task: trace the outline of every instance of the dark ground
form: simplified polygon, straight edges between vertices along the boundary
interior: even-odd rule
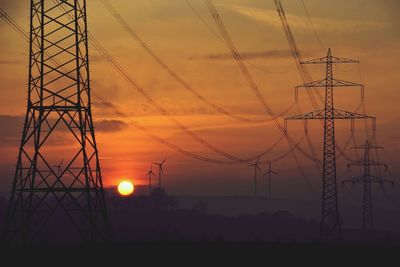
[[[208,213],[206,203],[199,203],[190,209],[181,209],[176,199],[163,195],[150,198],[142,196],[129,198],[112,197],[108,199],[109,217],[111,218],[113,241],[95,244],[71,243],[67,245],[60,240],[52,245],[4,246],[0,247],[0,259],[11,259],[16,263],[25,261],[31,263],[53,258],[60,263],[73,263],[81,259],[96,261],[100,263],[110,262],[110,266],[114,266],[118,262],[127,262],[147,261],[146,266],[161,260],[167,263],[182,263],[186,265],[213,265],[209,259],[221,260],[225,267],[228,261],[246,266],[260,265],[255,261],[287,263],[294,261],[312,263],[321,257],[325,265],[335,262],[345,264],[351,259],[362,261],[384,263],[394,256],[399,255],[400,247],[400,236],[398,232],[378,231],[375,241],[369,244],[361,244],[359,229],[344,229],[345,241],[340,244],[324,244],[318,242],[319,222],[296,218],[287,211],[265,212],[249,215],[228,216]],[[6,201],[0,198],[1,223],[3,223]],[[63,228],[61,232],[68,234],[68,230]],[[18,265],[5,265],[1,266],[20,266]]]
[[[160,243],[154,242],[142,242],[138,243],[116,243],[104,245],[72,245],[17,247],[0,247],[1,262],[11,262],[3,266],[86,266],[135,266],[140,265],[149,266],[161,265],[172,266],[180,265],[189,266],[227,266],[231,265],[238,266],[260,266],[264,265],[283,266],[291,264],[297,266],[348,266],[360,266],[365,263],[369,266],[383,266],[387,265],[397,266],[400,246],[382,245],[350,245],[290,244],[246,242],[195,242],[164,242]]]

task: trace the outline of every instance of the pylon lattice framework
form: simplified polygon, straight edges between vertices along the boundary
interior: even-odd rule
[[[373,119],[373,125],[375,125],[375,118],[364,114],[359,114],[352,112],[340,110],[334,108],[334,88],[339,87],[361,87],[362,91],[361,98],[364,98],[363,90],[364,86],[361,84],[335,79],[333,75],[333,64],[340,64],[359,63],[356,61],[332,56],[331,49],[329,49],[326,57],[303,62],[301,64],[326,64],[326,75],[325,79],[310,82],[296,87],[296,97],[297,95],[297,89],[302,87],[308,90],[311,88],[325,88],[325,98],[324,109],[314,111],[304,114],[291,117],[285,119],[285,128],[287,131],[287,120],[324,120],[323,163],[322,192],[322,211],[320,223],[320,238],[323,240],[337,240],[341,239],[341,224],[338,210],[337,191],[336,165],[335,129],[334,124],[337,119],[352,121],[352,127],[354,119],[363,119],[368,118]]]
[[[368,139],[365,144],[360,146],[354,147],[354,149],[364,149],[364,154],[362,159],[348,164],[349,167],[354,165],[363,166],[363,173],[361,176],[352,178],[344,181],[341,183],[350,183],[354,184],[358,183],[362,183],[363,187],[363,193],[362,226],[362,237],[364,240],[373,239],[375,234],[375,230],[373,216],[372,188],[371,187],[372,183],[378,183],[382,185],[385,183],[392,183],[393,186],[393,181],[386,180],[380,177],[374,176],[371,172],[371,166],[383,166],[387,169],[387,165],[384,163],[371,160],[370,155],[370,150],[373,149],[383,149],[383,148],[370,143],[369,144]]]
[[[86,0],[31,0],[29,77],[27,110],[10,200],[7,218],[6,235],[8,239],[25,242],[44,238],[45,232],[68,218],[69,225],[78,238],[91,241],[109,238],[108,221],[91,109]],[[54,233],[58,234],[69,230],[64,229],[54,229]],[[53,164],[60,161],[62,155],[64,166]]]

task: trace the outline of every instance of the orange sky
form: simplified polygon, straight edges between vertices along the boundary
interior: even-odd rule
[[[91,48],[91,66],[92,90],[114,104],[125,116],[116,115],[113,111],[95,104],[93,114],[97,127],[97,138],[105,185],[112,185],[124,177],[132,178],[136,184],[144,184],[149,164],[167,157],[165,184],[168,191],[175,194],[243,195],[252,193],[252,169],[243,166],[213,165],[188,158],[154,141],[132,125],[133,120],[147,127],[154,133],[192,152],[217,159],[223,159],[189,137],[154,109]],[[360,60],[361,77],[358,66],[342,66],[335,70],[337,78],[366,84],[366,101],[368,112],[378,118],[378,139],[385,150],[381,152],[381,159],[389,164],[394,175],[400,174],[398,166],[400,143],[399,109],[400,61],[400,22],[396,12],[400,6],[396,0],[372,1],[330,1],[304,0],[324,48],[317,41],[300,1],[283,1],[294,34],[305,60],[325,56],[327,46],[332,48],[334,55]],[[254,118],[261,118],[265,116],[261,107],[223,44],[196,16],[185,1],[139,1],[119,0],[112,2],[121,14],[154,51],[177,73],[195,89],[210,100],[234,113]],[[159,103],[179,120],[204,139],[225,151],[241,157],[249,157],[258,153],[273,143],[280,136],[272,123],[250,124],[238,122],[217,113],[199,101],[166,73],[120,26],[99,1],[88,1],[89,30],[97,39]],[[216,5],[234,41],[264,96],[275,112],[279,113],[293,102],[295,86],[302,83],[293,60],[278,16],[272,1],[250,0],[232,1],[214,0]],[[1,96],[0,117],[2,128],[0,132],[0,157],[1,193],[7,192],[12,177],[26,104],[28,44],[1,20],[0,27],[0,84]],[[308,197],[310,190],[300,176],[291,156],[273,165],[280,175],[276,182],[276,195],[284,197]],[[28,30],[29,1],[0,0],[0,6],[24,28]],[[335,92],[337,108],[353,111],[359,103],[359,90],[342,88]],[[203,1],[191,0],[193,6],[214,31],[218,31]],[[314,186],[320,189],[320,178],[305,157],[299,159]],[[341,146],[349,133],[349,122],[337,122],[338,141]],[[321,150],[322,133],[314,121],[310,133],[319,154]],[[302,135],[302,124],[294,122],[289,129],[298,140]],[[300,102],[303,112],[312,110],[306,94],[301,92]],[[288,148],[283,141],[265,160],[285,152]],[[323,66],[310,68],[315,79],[323,79]],[[357,140],[360,144],[365,138],[363,123],[357,125]],[[61,139],[58,149],[65,150],[67,145]],[[338,159],[338,168],[342,170],[346,162]],[[297,111],[293,110],[287,115],[296,115]],[[265,179],[260,184],[265,187]]]

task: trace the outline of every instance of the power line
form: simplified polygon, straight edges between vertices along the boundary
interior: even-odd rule
[[[165,145],[174,150],[192,158],[216,164],[241,164],[241,161],[225,161],[203,157],[194,153],[192,153],[183,149],[156,135],[150,136],[157,141]],[[1,9],[0,10],[1,18],[8,19],[5,21],[14,26],[12,27],[21,37],[28,36],[21,26],[20,26],[10,17]],[[263,157],[275,148],[283,139],[283,136],[277,140],[268,148],[262,152],[254,156],[242,161],[246,162],[251,161],[258,157]],[[108,101],[104,98],[92,91],[92,95],[99,100],[103,104],[113,109],[116,114],[119,115],[126,116],[120,110],[115,107],[115,105]],[[97,41],[92,35],[92,43],[100,54],[105,58],[107,62],[111,63],[112,57],[109,60],[108,53],[101,54],[103,51],[107,52]],[[132,123],[137,128],[141,130],[146,129],[146,133],[150,131],[133,120]],[[270,160],[272,161],[278,161],[282,159],[282,156],[277,157]],[[29,41],[29,38],[23,38],[27,41]],[[297,146],[302,140],[302,139],[295,145]],[[51,54],[47,56],[51,59]],[[287,155],[286,151],[283,155]]]
[[[281,20],[282,25],[294,59],[298,70],[305,85],[312,81],[312,77],[306,65],[300,63],[303,61],[302,56],[294,37],[287,19],[285,11],[282,4],[280,0],[274,0],[277,11]],[[314,94],[316,94],[321,103],[325,103],[324,102],[323,98],[318,90],[312,90],[316,88],[310,88],[306,87],[306,91],[309,99],[315,110],[320,109],[317,99]],[[341,156],[344,156],[347,160],[352,160],[344,151],[339,144],[336,144],[336,148]],[[298,100],[298,87],[296,87],[295,99]],[[361,98],[364,99],[364,89],[362,86],[361,93]],[[321,128],[323,126],[323,122],[321,120],[320,124]]]
[[[180,76],[167,65],[164,60],[153,51],[149,46],[137,33],[127,22],[116,9],[108,0],[101,0],[101,3],[105,6],[107,10],[116,20],[123,28],[146,52],[149,55],[176,81],[185,89],[191,93],[195,96],[201,101],[213,109],[220,113],[239,121],[251,123],[268,122],[272,119],[255,119],[245,118],[236,114],[234,114],[225,109],[220,106],[213,103],[208,100],[194,89]],[[285,110],[283,114],[279,115],[282,116],[288,111]]]
[[[301,0],[302,5],[309,22],[312,28],[313,33],[317,40],[324,52],[325,51],[326,51],[325,47],[318,34],[316,30],[313,22],[307,8],[305,3],[304,0]]]
[[[190,2],[189,0],[185,0],[188,6],[195,15],[199,20],[209,31],[218,41],[221,45],[225,46],[225,43],[221,36],[211,27],[199,13]],[[263,67],[262,67],[251,62],[246,63],[255,69],[256,69],[262,72],[270,74],[273,73],[278,73],[280,74],[290,72],[288,71],[278,71],[268,70]],[[283,116],[287,113],[279,115]]]
[[[95,48],[112,67],[119,73],[147,99],[151,104],[156,105],[157,103],[153,101],[151,97],[137,84],[115,60],[94,37],[93,35],[89,34],[89,39],[91,43]],[[254,159],[255,157],[250,158],[245,160],[237,158],[232,158],[231,157],[232,161],[218,161],[200,156],[189,152],[179,148],[163,139],[153,135],[154,139],[186,155],[200,160],[209,161],[210,163],[225,164],[242,164]],[[295,155],[294,149],[297,149],[303,153],[305,153],[298,146],[302,139],[297,143],[291,140],[291,146],[289,150],[282,155],[276,158],[267,161],[278,161],[282,159],[291,153],[296,157],[296,162],[304,179],[307,180],[307,178],[304,171],[300,165],[296,156]],[[106,101],[100,97],[98,97],[102,102],[104,104],[110,104],[110,102]],[[167,116],[166,111],[161,108],[161,114]],[[269,149],[259,154],[260,155],[265,155]],[[200,143],[204,145],[207,142],[202,142],[199,140]],[[274,143],[271,147],[275,147]],[[279,141],[283,139],[282,137]],[[96,94],[93,95],[96,97]],[[273,119],[276,121],[276,118]]]
[[[199,19],[210,31],[218,40],[220,43],[224,44],[225,42],[221,36],[215,32],[212,28],[200,15],[193,6],[188,0],[185,1],[193,12]],[[307,153],[305,153],[305,151],[298,149],[301,153],[314,162],[316,162],[317,169],[320,169],[321,164],[320,163],[317,156],[316,155],[315,150],[311,142],[310,141],[309,136],[307,136],[307,140],[309,144],[310,149],[313,155],[311,156],[307,155]],[[300,108],[296,102],[296,105],[299,110]],[[256,67],[258,66],[254,66],[252,67]],[[290,110],[289,108],[288,111]]]
[[[256,83],[252,77],[245,64],[243,63],[242,58],[239,52],[229,34],[225,25],[212,0],[204,0],[217,26],[233,58],[237,64],[240,69],[242,74],[252,90],[259,102],[268,114],[274,119],[274,123],[276,127],[286,139],[290,148],[291,148],[293,157],[295,158],[295,161],[304,179],[309,183],[304,171],[300,165],[294,150],[292,146],[293,142],[280,122],[279,123],[270,106],[266,101]]]

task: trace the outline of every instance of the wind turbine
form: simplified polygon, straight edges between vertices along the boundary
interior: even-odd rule
[[[268,176],[268,198],[271,199],[271,183],[272,175],[278,175],[277,173],[273,171],[271,166],[271,162],[268,162],[268,165],[269,167],[266,173],[264,173],[264,176]]]
[[[149,179],[149,196],[151,195],[152,189],[152,176],[156,176],[155,175],[152,169],[152,165],[151,163],[150,169],[147,173],[146,177],[147,175]]]
[[[259,168],[259,163],[260,157],[258,157],[255,163],[247,165],[249,166],[247,167],[254,167],[254,196],[258,195],[257,194],[257,170],[260,171],[261,171],[260,166]]]
[[[167,159],[166,157],[164,160],[158,163],[156,162],[152,164],[154,164],[158,166],[159,168],[159,188],[161,191],[161,176],[164,175],[163,166],[163,165]]]
[[[57,179],[59,179],[62,171],[61,168],[62,162],[63,164],[64,159],[62,159],[60,163],[57,165],[55,165],[51,166],[57,168]]]

